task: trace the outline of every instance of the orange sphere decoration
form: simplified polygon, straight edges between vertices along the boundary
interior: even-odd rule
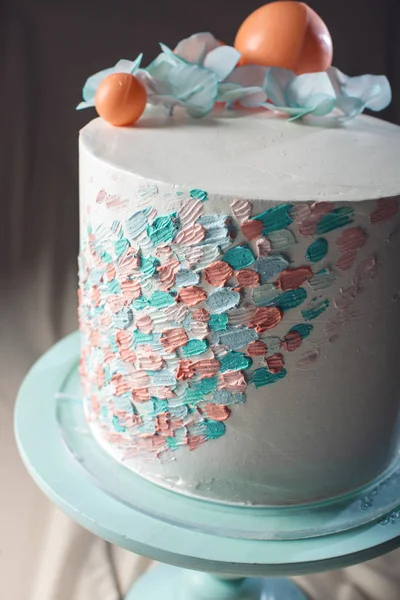
[[[241,64],[254,64],[268,67],[273,66],[289,69],[299,74],[324,71],[331,65],[333,52],[332,41],[329,31],[322,19],[312,9],[302,2],[288,1],[278,1],[261,7],[249,15],[238,30],[234,45],[236,49],[242,53],[242,59]]]
[[[95,95],[95,107],[99,115],[106,121],[115,126],[126,126],[135,122],[142,114],[146,106],[147,94],[144,86],[136,77],[128,73],[115,73],[106,77],[100,84]]]

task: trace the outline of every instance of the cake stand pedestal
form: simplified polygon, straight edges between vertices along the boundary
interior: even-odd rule
[[[79,338],[74,333],[56,345],[37,362],[26,378],[20,390],[15,413],[15,429],[19,451],[31,476],[50,499],[80,525],[112,543],[164,563],[142,576],[128,593],[127,600],[305,600],[305,594],[285,576],[335,569],[372,559],[400,546],[400,510],[394,510],[400,503],[400,469],[393,470],[374,486],[345,502],[293,510],[226,506],[183,496],[155,486],[114,461],[94,441],[84,421],[77,373]]]

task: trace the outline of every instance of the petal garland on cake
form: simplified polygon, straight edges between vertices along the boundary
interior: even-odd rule
[[[239,51],[218,41],[211,33],[203,32],[191,36],[179,42],[174,51],[160,43],[161,53],[145,68],[141,68],[142,53],[134,61],[120,60],[115,66],[91,75],[83,87],[83,100],[76,109],[94,107],[96,90],[105,78],[114,73],[131,73],[145,86],[148,104],[164,106],[168,114],[172,114],[176,106],[182,107],[190,117],[200,118],[209,114],[216,103],[224,103],[228,109],[234,109],[236,105],[247,108],[264,108],[287,114],[291,121],[311,115],[323,123],[326,117],[339,123],[354,118],[366,109],[381,111],[391,103],[391,88],[386,76],[364,75],[350,78],[335,67],[329,67],[325,72],[298,74],[283,68],[254,65],[240,65],[241,55]]]

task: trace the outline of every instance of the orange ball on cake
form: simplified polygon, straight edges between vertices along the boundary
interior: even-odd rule
[[[302,2],[288,1],[279,1],[262,6],[247,17],[238,30],[234,44],[235,48],[242,53],[241,64],[254,64],[268,67],[272,66],[289,69],[299,74],[324,71],[331,66],[333,50],[331,37],[328,29],[323,21],[314,10]]]

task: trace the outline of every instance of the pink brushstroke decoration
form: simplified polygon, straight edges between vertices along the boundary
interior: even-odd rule
[[[131,332],[127,330],[121,330],[116,332],[116,340],[117,344],[120,348],[124,348],[126,349],[132,347],[133,337]]]
[[[257,254],[258,258],[263,258],[268,256],[271,250],[271,246],[269,240],[266,238],[261,238],[256,241]]]
[[[132,390],[132,398],[134,402],[138,402],[140,403],[148,401],[150,398],[150,394],[148,388],[140,388]]]
[[[335,203],[324,202],[314,203],[310,208],[309,215],[304,218],[298,221],[298,225],[299,231],[302,235],[306,236],[310,236],[316,234],[316,228],[317,224],[322,216],[332,211],[335,207]]]
[[[129,364],[133,364],[136,360],[136,355],[134,351],[132,349],[128,348],[121,348],[119,351],[119,355],[122,361]]]
[[[257,341],[250,342],[248,345],[246,350],[248,355],[252,357],[264,356],[267,352],[267,346],[264,342],[260,340],[255,340]]]
[[[234,392],[244,392],[247,387],[247,383],[243,372],[239,371],[227,371],[219,376],[218,383],[218,389],[225,389]]]
[[[359,227],[352,227],[343,231],[337,239],[336,242],[342,252],[352,251],[357,250],[364,246],[367,241],[367,234]]]
[[[164,331],[162,334],[160,341],[165,350],[169,353],[171,353],[183,346],[188,342],[188,337],[185,329],[181,328],[174,328]]]
[[[220,366],[220,362],[216,359],[203,359],[193,362],[194,366],[195,372],[200,378],[200,379],[212,377],[218,373]]]
[[[142,333],[148,334],[152,332],[154,329],[154,323],[150,316],[146,313],[142,313],[141,315],[136,318],[136,328]]]
[[[277,284],[277,287],[283,291],[292,290],[297,289],[311,277],[312,277],[313,273],[312,269],[308,266],[302,266],[302,267],[291,269],[287,269],[280,273]]]
[[[166,243],[161,243],[163,244],[159,244],[156,250],[156,254],[158,258],[168,258],[172,255],[172,250],[170,246]]]
[[[190,307],[195,306],[203,301],[207,299],[207,293],[201,287],[195,286],[190,286],[181,289],[177,297],[178,301],[183,303]]]
[[[257,309],[254,315],[249,319],[248,324],[249,328],[254,328],[257,333],[261,333],[276,327],[282,318],[282,314],[281,310],[275,307],[263,307]]]
[[[150,396],[159,398],[160,399],[171,399],[177,396],[176,395],[175,393],[170,387],[166,386],[159,386],[157,387],[149,387],[148,390],[150,394]]]
[[[121,289],[124,300],[129,303],[136,299],[140,297],[141,293],[142,293],[140,284],[134,280],[127,279],[127,280],[121,282]]]
[[[133,389],[147,387],[150,382],[149,376],[146,372],[141,370],[137,370],[130,373],[129,378],[131,386]]]
[[[179,361],[178,367],[175,374],[178,381],[185,381],[192,378],[195,374],[195,370],[194,365],[192,361],[188,359],[183,359]]]
[[[191,267],[200,261],[204,256],[204,252],[202,248],[200,247],[196,247],[194,248],[188,248],[185,253],[185,259],[190,267]]]
[[[194,246],[204,240],[205,236],[205,229],[201,224],[197,223],[186,228],[181,230],[177,235],[175,239],[175,244],[182,246]]]
[[[160,286],[163,291],[167,291],[172,288],[175,283],[175,278],[178,271],[180,267],[180,262],[176,259],[170,257],[163,265],[159,266],[157,270],[159,275],[159,279],[162,285]]]
[[[355,250],[348,250],[343,253],[337,262],[336,265],[337,268],[343,271],[349,270],[353,265],[357,257],[357,251]]]
[[[151,346],[146,345],[138,346],[138,360],[139,368],[145,370],[155,371],[160,370],[164,367],[164,361],[162,357],[153,352]]]
[[[210,403],[205,405],[204,410],[208,418],[217,421],[224,421],[228,419],[230,414],[230,411],[228,407],[224,405],[217,405]]]
[[[258,287],[260,283],[260,279],[259,274],[255,271],[248,269],[241,269],[235,273],[238,282],[239,290],[246,287],[251,288]]]
[[[130,391],[130,387],[128,383],[121,374],[116,374],[112,377],[111,381],[113,385],[113,391],[114,395],[119,396],[120,396]]]
[[[300,223],[306,219],[310,214],[311,212],[311,208],[309,204],[298,204],[296,203],[290,212],[290,216],[295,223]]]
[[[211,285],[215,287],[220,287],[224,286],[229,279],[233,276],[233,269],[229,264],[224,261],[216,261],[204,269],[204,275],[207,282]]]
[[[399,205],[399,198],[387,198],[385,199],[379,199],[377,202],[377,207],[370,216],[370,221],[372,225],[389,220],[397,213]]]
[[[234,217],[239,220],[246,220],[250,218],[252,213],[252,203],[247,200],[237,199],[232,202],[231,206],[231,210]]]
[[[198,199],[188,199],[184,204],[180,210],[178,214],[179,219],[181,223],[183,229],[192,227],[200,216],[204,215],[204,207],[202,202]]]
[[[129,203],[129,199],[123,199],[116,195],[111,195],[107,194],[103,188],[97,195],[96,199],[96,203],[101,204],[105,204],[108,209],[116,208],[120,208],[127,207]]]
[[[201,322],[193,321],[191,327],[191,332],[194,337],[202,340],[206,338],[209,332],[207,323]]]
[[[362,289],[366,282],[373,279],[377,276],[378,272],[378,267],[377,262],[374,256],[370,255],[361,262],[356,268],[353,280],[354,284],[359,288]]]
[[[294,330],[285,335],[285,336],[282,341],[282,347],[284,347],[288,352],[292,352],[298,349],[301,345],[303,340],[302,336],[299,332]]]
[[[195,309],[192,313],[192,317],[194,321],[201,323],[208,323],[208,322],[210,318],[210,314],[206,309],[202,308],[200,309]]]
[[[271,373],[275,374],[283,370],[284,366],[284,359],[282,354],[281,353],[277,353],[265,359],[265,362],[268,369]]]
[[[259,238],[262,233],[264,227],[263,222],[256,219],[252,220],[247,220],[243,222],[241,226],[241,230],[244,236],[249,240],[254,240]]]

